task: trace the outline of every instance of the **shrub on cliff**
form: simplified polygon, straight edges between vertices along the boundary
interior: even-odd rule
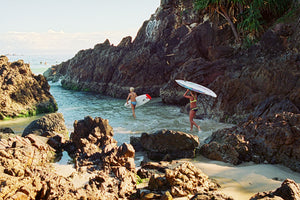
[[[294,0],[284,0],[286,1],[278,0],[255,0],[251,1],[239,0],[229,0],[231,1],[223,0],[195,0],[195,6],[196,10],[208,10],[212,14],[216,13],[221,16],[225,18],[230,25],[235,37],[236,41],[240,42],[241,38],[245,41],[254,40],[260,36],[265,29],[264,25],[271,21],[275,18],[281,17],[285,12],[293,6]]]

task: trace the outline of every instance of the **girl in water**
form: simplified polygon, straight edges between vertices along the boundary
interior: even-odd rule
[[[192,131],[193,129],[193,125],[195,125],[197,127],[199,132],[201,132],[200,126],[199,126],[195,123],[193,119],[194,119],[195,116],[198,109],[197,104],[197,94],[195,92],[191,91],[188,89],[187,90],[184,94],[183,96],[186,98],[190,99],[190,108],[189,117],[191,129],[189,130]],[[186,94],[190,91],[190,95],[188,95]]]
[[[128,94],[127,101],[126,100],[127,104],[130,97],[131,102],[131,106],[133,114],[134,119],[136,119],[135,111],[135,107],[137,103],[136,100],[137,95],[134,91],[134,88],[132,87],[130,87],[130,93]]]

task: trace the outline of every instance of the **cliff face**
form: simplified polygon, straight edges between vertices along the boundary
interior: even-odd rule
[[[44,74],[48,80],[56,80],[61,77],[63,86],[70,89],[74,89],[94,91],[109,95],[116,97],[126,97],[131,86],[136,88],[137,93],[148,93],[154,96],[159,96],[160,88],[168,82],[172,73],[176,69],[190,58],[204,57],[208,58],[208,48],[213,42],[213,30],[209,22],[203,23],[203,19],[193,10],[193,0],[186,1],[162,1],[161,5],[148,21],[145,21],[139,31],[133,42],[131,37],[127,37],[122,40],[118,46],[110,45],[108,40],[101,44],[97,44],[93,49],[83,50],[77,53],[75,57],[65,62],[50,69]],[[224,41],[220,38],[219,41]]]
[[[0,108],[1,106],[0,115],[0,120],[7,118],[22,116],[28,116],[37,114],[42,113],[53,112],[57,110],[57,105],[55,100],[49,91],[50,87],[47,82],[45,78],[41,75],[36,76],[31,72],[29,64],[26,64],[21,60],[14,62],[8,62],[8,58],[4,56],[0,56],[0,86],[1,84],[0,93]]]
[[[62,84],[65,88],[92,91],[116,97],[126,98],[130,86],[135,87],[138,94],[147,93],[153,96],[160,96],[165,103],[186,105],[187,101],[182,96],[184,89],[175,83],[174,79],[184,79],[195,82],[210,88],[216,92],[217,98],[200,95],[199,99],[200,113],[208,117],[214,117],[222,121],[237,122],[252,114],[256,116],[262,116],[269,113],[284,111],[299,113],[300,104],[299,99],[299,64],[300,60],[299,49],[299,22],[295,20],[276,25],[266,32],[258,44],[244,50],[233,47],[234,36],[228,24],[223,19],[213,20],[203,13],[196,13],[193,8],[193,0],[162,0],[160,6],[150,19],[143,24],[134,40],[130,37],[124,38],[117,47],[110,44],[108,40],[101,44],[97,44],[93,49],[82,50],[73,58],[61,64],[51,68],[44,74],[48,80],[55,80],[62,79]],[[298,8],[294,19],[299,19],[300,13]]]

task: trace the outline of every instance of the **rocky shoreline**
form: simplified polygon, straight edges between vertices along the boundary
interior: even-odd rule
[[[124,143],[118,146],[112,129],[107,120],[100,117],[93,118],[89,116],[74,122],[74,130],[69,139],[62,114],[54,113],[45,116],[31,123],[24,131],[22,137],[14,135],[12,130],[8,128],[0,129],[0,198],[5,199],[170,199],[184,197],[188,199],[234,199],[219,192],[219,185],[190,162],[178,163],[174,160],[182,158],[192,158],[198,153],[210,159],[238,165],[244,162],[282,164],[300,173],[300,84],[300,42],[299,8],[295,9],[294,18],[283,23],[275,23],[264,33],[259,42],[246,49],[237,48],[233,44],[233,36],[226,22],[221,20],[216,24],[204,14],[198,13],[194,10],[192,0],[161,1],[161,5],[148,21],[145,21],[134,40],[130,37],[124,38],[118,46],[112,46],[108,40],[92,49],[79,51],[74,58],[48,69],[44,76],[32,74],[29,65],[20,60],[12,63],[4,56],[0,56],[1,105],[0,120],[57,111],[56,101],[49,92],[48,80],[55,81],[61,79],[62,86],[69,89],[91,91],[116,97],[126,97],[129,87],[135,87],[137,93],[148,93],[152,96],[161,96],[163,103],[182,105],[182,112],[189,112],[189,103],[181,97],[184,90],[175,83],[174,79],[187,79],[209,87],[218,94],[217,98],[199,95],[198,102],[200,118],[210,118],[235,124],[232,128],[215,131],[202,145],[197,137],[183,132],[168,130],[158,130],[153,133],[143,133],[140,137],[132,138],[131,144]],[[282,181],[282,186],[276,190],[256,194],[249,199],[300,199],[300,189],[296,182],[288,179]],[[56,173],[52,161],[65,150],[74,161],[74,170],[71,175],[63,176]],[[134,158],[137,151],[145,151],[149,160],[144,160],[139,168],[135,167]],[[86,182],[76,183],[77,177],[88,176]],[[146,187],[139,186],[142,181],[147,181]]]
[[[60,113],[47,114],[41,119],[32,122],[40,126],[29,125],[31,132],[24,137],[14,136],[0,140],[0,179],[1,183],[0,190],[0,197],[4,199],[117,199],[173,199],[185,197],[187,199],[211,199],[228,200],[233,198],[219,192],[220,185],[210,178],[190,162],[177,163],[175,160],[154,162],[147,160],[142,161],[141,166],[137,169],[134,162],[135,150],[131,144],[124,143],[118,146],[113,137],[113,131],[107,120],[97,117],[93,119],[88,116],[83,119],[74,122],[74,131],[67,140],[56,130],[63,130]],[[175,152],[176,148],[169,137],[173,138],[178,133],[178,138],[198,142],[196,137],[186,133],[163,130],[155,133],[142,136],[141,141],[142,146],[153,149],[157,152],[166,153]],[[292,179],[283,181],[281,187],[273,191],[255,194],[251,199],[299,199],[300,187]],[[60,154],[64,149],[74,160],[74,169],[72,173],[66,176],[59,175],[55,170],[51,162],[56,154]],[[158,148],[162,146],[154,142],[156,137],[162,137],[166,137],[164,149]],[[79,182],[77,177],[86,177],[86,182]],[[182,157],[181,150],[177,150],[179,157]],[[189,149],[194,149],[198,146],[195,145]],[[6,129],[2,131],[12,132]],[[45,122],[42,126],[41,121]]]

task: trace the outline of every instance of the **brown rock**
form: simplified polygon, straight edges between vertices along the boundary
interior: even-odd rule
[[[300,120],[300,114],[295,114],[287,112],[272,115],[268,115],[263,118],[255,118],[229,129],[225,129],[214,132],[208,141],[208,144],[203,145],[200,150],[201,154],[211,159],[219,160],[236,164],[252,161],[259,163],[266,161],[273,164],[278,163],[282,164],[296,171],[300,171],[299,166],[299,156],[300,148],[299,150]]]
[[[57,109],[57,105],[55,100],[49,91],[50,87],[47,82],[45,78],[41,75],[35,75],[31,72],[29,64],[25,64],[23,60],[16,61],[11,63],[6,56],[0,56],[0,81],[1,85],[0,92],[0,105],[1,109],[0,116],[0,120],[2,120],[6,117],[10,118],[13,117],[24,116],[28,116],[33,115],[37,113],[44,113],[55,112]]]
[[[267,199],[277,200],[281,199],[288,200],[296,200],[300,199],[300,189],[299,185],[292,180],[288,179],[287,179],[280,185],[282,186],[274,191],[257,193],[257,194],[250,198],[250,200]]]
[[[155,160],[161,160],[164,158],[169,158],[166,160],[170,160],[178,158],[194,157],[195,156],[194,152],[195,148],[199,145],[199,139],[197,136],[178,131],[165,130],[161,130],[151,134],[143,133],[140,140],[142,147],[148,151],[148,158]]]
[[[68,131],[65,125],[65,122],[62,113],[54,113],[50,114],[47,114],[39,119],[32,121],[24,130],[22,136],[24,137],[30,134],[36,134],[42,136],[46,135],[53,136],[61,134],[65,139],[69,138],[68,135]]]

